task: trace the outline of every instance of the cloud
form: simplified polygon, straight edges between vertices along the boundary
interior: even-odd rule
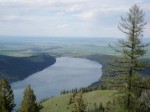
[[[70,35],[98,35],[98,36],[102,35],[102,34],[99,30],[103,29],[103,37],[105,31],[106,36],[112,36],[112,35],[120,37],[122,35],[115,33],[114,35],[114,28],[117,26],[121,16],[125,15],[128,11],[128,10],[132,5],[136,3],[138,5],[146,12],[146,20],[148,24],[149,27],[150,23],[150,13],[149,15],[150,7],[150,2],[147,0],[120,0],[116,2],[116,0],[0,0],[0,27],[2,26],[6,26],[5,31],[1,29],[0,35],[4,32],[6,32],[11,35],[15,34],[24,35],[23,33],[16,32],[15,32],[13,28],[17,29],[21,32],[21,26],[24,31],[29,31],[28,29],[30,28],[30,32],[24,34],[36,34],[38,31],[38,35],[39,35],[41,31],[41,35],[45,33],[45,35],[56,35],[64,36],[69,34]],[[147,34],[150,38],[150,33],[146,29]],[[67,29],[69,31],[60,31],[63,29]],[[109,29],[109,33],[106,33],[108,29]],[[45,31],[45,28],[49,30]],[[19,23],[19,28],[18,26]],[[12,25],[13,27],[10,26]],[[38,25],[38,30],[37,28]],[[6,29],[8,28],[9,30]]]
[[[95,15],[95,12],[91,11],[85,11],[87,12],[82,12],[78,14],[73,14],[73,16],[77,17],[84,20],[88,20],[92,19]]]
[[[25,22],[35,20],[35,17],[31,16],[27,16],[13,15],[5,15],[7,16],[2,16],[0,19],[0,23],[1,21],[4,22],[20,22],[23,21],[21,22],[27,21]]]
[[[73,5],[67,8],[66,9],[67,12],[72,12],[79,11],[81,9],[81,5],[80,4],[77,4]]]
[[[59,25],[56,27],[61,29],[64,28],[67,28],[71,25],[67,24],[60,24],[62,25]]]

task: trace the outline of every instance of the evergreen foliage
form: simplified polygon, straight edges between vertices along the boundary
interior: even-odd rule
[[[10,85],[9,84],[6,79],[0,79],[0,112],[12,112],[13,111],[15,106],[14,101],[14,95]]]
[[[141,104],[140,98],[142,94],[144,89],[149,89],[149,87],[145,85],[143,79],[139,73],[145,66],[145,63],[139,60],[146,52],[145,48],[147,45],[142,43],[143,30],[146,23],[145,24],[144,17],[144,12],[136,5],[135,5],[131,8],[130,8],[128,13],[126,17],[121,17],[121,21],[119,27],[120,30],[126,35],[127,39],[123,40],[119,40],[117,44],[118,48],[117,49],[112,47],[113,49],[121,54],[121,57],[119,58],[114,59],[113,63],[111,63],[111,68],[112,80],[109,82],[118,90],[118,94],[116,94],[116,101],[114,101],[116,107],[118,112],[137,112],[139,109],[139,107]]]
[[[101,89],[102,88],[94,87],[80,87],[82,88],[77,88],[69,90],[62,90],[60,94],[63,95],[61,94],[66,94],[71,93],[76,94],[82,91],[84,93],[86,93],[92,91]]]
[[[82,96],[83,92],[82,94],[82,91],[78,93],[75,100],[76,100],[75,103],[74,107],[72,112],[86,112],[87,105],[86,104]]]
[[[91,110],[87,110],[87,112],[106,112],[105,110],[105,106],[104,108],[101,102],[98,106],[95,102],[94,104],[94,108]]]
[[[28,85],[24,92],[24,96],[21,104],[20,112],[39,112],[40,108],[41,109],[40,105],[37,104],[36,99],[36,95],[35,97],[34,92],[31,88],[29,84],[29,87]]]
[[[35,73],[44,69],[47,67],[51,66],[52,65],[56,62],[56,59],[53,57],[47,54],[41,54],[37,55],[28,57],[18,57],[6,56],[0,55],[0,77],[4,77],[5,76],[9,82],[12,82],[10,83],[17,81],[22,80],[27,77],[34,73]]]

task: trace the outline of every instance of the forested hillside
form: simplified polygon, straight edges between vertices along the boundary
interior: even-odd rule
[[[117,57],[115,56],[109,55],[105,55],[95,54],[96,55],[91,55],[87,57],[86,58],[97,62],[101,64],[102,66],[102,78],[106,76],[104,75],[109,75],[110,74],[109,71],[109,66],[110,68],[109,64],[113,61],[113,59]],[[145,77],[146,76],[148,76],[149,78],[150,74],[150,59],[142,59],[140,60],[146,62],[146,67],[141,71],[141,75]],[[99,81],[95,82],[88,87],[91,87],[100,86],[101,82],[101,80],[97,80]]]
[[[41,55],[37,55],[29,57],[15,57],[5,56],[1,55],[0,58],[0,69],[1,77],[5,77],[6,78],[11,82],[18,81],[18,80],[22,80],[30,75],[34,73],[42,70],[49,66],[53,65],[56,61],[56,59],[54,57],[50,56],[47,54],[39,54]]]
[[[103,75],[105,75],[106,73],[107,72],[108,75],[109,70],[108,73],[107,71],[107,67],[108,68],[110,63],[112,62],[115,57],[116,59],[116,56],[108,55],[104,55],[96,54],[94,55],[88,56],[87,59],[88,59],[99,62],[102,66]],[[141,72],[142,75],[145,76],[149,76],[150,74],[150,59],[142,59],[140,60],[146,62],[146,66]]]

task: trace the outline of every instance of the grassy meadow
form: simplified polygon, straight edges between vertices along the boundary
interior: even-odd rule
[[[54,98],[48,100],[43,103],[42,102],[43,109],[39,112],[71,112],[74,106],[74,104],[68,105],[69,104],[69,100],[72,94],[70,93],[68,94],[66,94],[54,97]],[[93,108],[95,102],[98,105],[102,102],[103,105],[105,106],[107,102],[111,100],[115,92],[116,91],[108,90],[98,90],[89,92],[83,94],[83,98],[85,102],[86,102],[90,109]]]

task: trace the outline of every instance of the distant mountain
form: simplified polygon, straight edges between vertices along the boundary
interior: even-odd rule
[[[34,73],[35,73],[44,69],[49,66],[53,65],[56,61],[57,60],[53,57],[47,54],[41,54],[37,55],[29,57],[15,57],[0,55],[0,77],[4,77],[8,79],[11,82],[22,80],[27,77]]]

